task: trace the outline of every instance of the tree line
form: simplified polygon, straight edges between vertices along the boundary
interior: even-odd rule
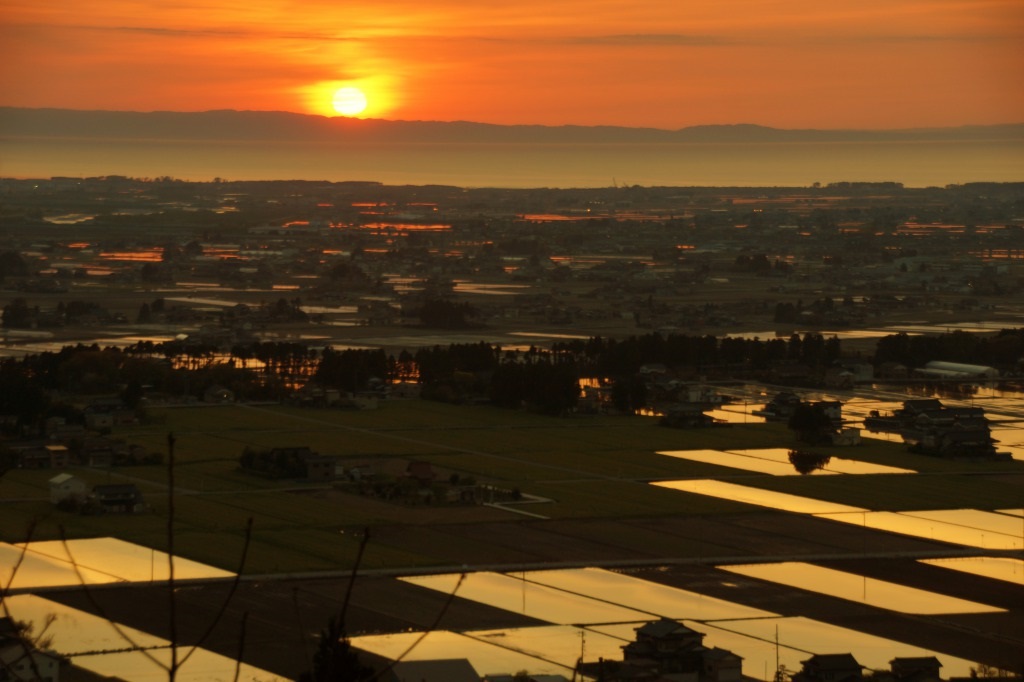
[[[13,415],[21,424],[40,423],[40,418],[69,412],[60,395],[120,395],[127,407],[137,407],[144,395],[198,401],[210,387],[228,388],[238,400],[284,400],[306,382],[351,393],[374,390],[399,381],[419,383],[423,398],[455,403],[486,402],[503,407],[532,409],[547,414],[564,414],[577,406],[580,377],[600,378],[611,385],[615,403],[628,412],[643,407],[646,392],[639,374],[643,365],[661,365],[679,375],[752,379],[782,364],[799,364],[821,372],[841,358],[840,340],[815,333],[768,339],[650,333],[619,340],[599,337],[556,342],[550,349],[505,350],[486,342],[426,347],[389,356],[383,349],[314,349],[295,342],[259,342],[235,345],[228,352],[211,345],[174,341],[160,343],[142,342],[123,348],[78,345],[23,357],[0,359],[0,415]],[[987,337],[960,331],[935,336],[896,334],[878,339],[874,363],[897,362],[913,369],[935,359],[994,366],[1008,372],[1019,371],[1024,351],[1024,329],[1008,329]]]
[[[940,335],[911,335],[900,333],[880,338],[877,343],[874,358],[874,364],[897,363],[911,369],[922,367],[929,361],[938,360],[992,366],[1004,372],[1019,372],[1021,362],[1024,357],[1024,328],[1002,330],[991,336],[984,336],[960,330],[956,330]]]
[[[767,368],[778,362],[802,362],[819,367],[839,357],[838,341],[813,334],[770,340],[652,334],[620,340],[597,338],[556,343],[550,351],[534,347],[524,351],[504,351],[488,342],[427,347],[390,356],[380,349],[314,350],[303,344],[291,342],[259,342],[236,345],[226,352],[211,344],[175,340],[159,343],[145,341],[123,348],[75,345],[56,351],[0,360],[0,412],[33,422],[55,410],[56,395],[120,395],[128,407],[136,407],[145,394],[174,399],[199,400],[210,387],[227,388],[240,400],[282,400],[310,380],[324,387],[350,392],[367,391],[398,380],[421,383],[423,397],[447,402],[486,401],[505,407],[527,407],[547,414],[563,414],[577,406],[579,377],[602,377],[623,383],[617,394],[624,406],[632,405],[641,394],[633,378],[644,364],[655,363],[707,373],[728,373]]]

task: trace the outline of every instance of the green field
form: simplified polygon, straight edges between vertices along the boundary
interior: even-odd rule
[[[794,447],[794,434],[778,424],[748,424],[689,430],[663,429],[654,418],[609,416],[558,419],[494,408],[457,406],[421,401],[392,401],[368,411],[306,410],[277,406],[226,406],[153,409],[149,424],[118,430],[114,436],[167,455],[169,432],[175,436],[175,545],[181,555],[231,570],[236,569],[249,519],[254,520],[247,573],[337,570],[351,565],[364,527],[379,541],[370,543],[364,564],[367,568],[441,565],[472,537],[473,524],[531,524],[540,531],[545,523],[725,515],[752,509],[740,503],[652,487],[649,480],[738,477],[743,484],[880,510],[1020,507],[1021,492],[1022,463],[946,461],[908,453],[902,445],[872,440],[854,448],[818,448],[821,453],[918,470],[918,475],[771,477],[658,455],[659,450]],[[475,505],[428,505],[372,498],[322,482],[269,480],[241,472],[236,464],[244,447],[301,446],[382,472],[401,472],[410,460],[429,460],[443,482],[452,474],[549,500],[520,508],[553,521]],[[168,468],[160,465],[98,469],[79,468],[72,471],[90,485],[111,482],[135,482],[153,511],[136,515],[85,516],[57,511],[47,500],[52,470],[12,470],[0,482],[0,532],[5,542],[23,541],[31,528],[33,539],[112,536],[158,548],[165,546],[168,501]],[[633,539],[627,530],[609,529],[623,546],[644,546],[643,533]],[[494,537],[495,557],[506,554]]]

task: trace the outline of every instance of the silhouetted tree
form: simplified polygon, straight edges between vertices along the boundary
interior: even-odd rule
[[[11,328],[23,328],[31,326],[33,316],[33,310],[24,298],[15,298],[8,305],[4,306],[2,314],[2,323],[4,327]]]
[[[795,409],[788,421],[788,427],[797,432],[798,439],[804,442],[815,443],[826,441],[831,442],[831,435],[836,432],[836,426],[820,403],[807,403],[801,402]]]
[[[28,267],[20,253],[11,250],[0,252],[0,281],[3,281],[6,277],[13,276],[24,276],[28,274]]]

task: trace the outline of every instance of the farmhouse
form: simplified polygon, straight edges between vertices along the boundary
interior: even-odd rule
[[[808,659],[801,662],[802,669],[791,677],[794,682],[859,682],[863,677],[863,667],[850,653],[840,654],[817,654]]]
[[[413,479],[421,486],[428,486],[436,479],[437,475],[429,461],[410,461],[405,472],[406,477]]]
[[[337,476],[338,458],[333,456],[319,454],[311,451],[299,453],[299,457],[305,469],[305,478],[309,480],[332,480]]]
[[[895,658],[890,661],[891,677],[900,682],[935,682],[941,679],[939,669],[943,666],[935,656],[926,657],[909,657]],[[876,673],[876,677],[884,676],[884,673]]]
[[[625,682],[638,680],[677,679],[692,682],[739,682],[742,678],[742,658],[727,649],[705,647],[703,643],[704,635],[675,620],[664,618],[635,628],[635,640],[623,646],[623,661],[602,660],[580,664],[580,673],[609,682]]]
[[[90,498],[101,511],[107,513],[137,513],[145,510],[145,504],[141,493],[135,484],[104,484],[94,486]]]
[[[46,469],[51,468],[62,469],[67,467],[70,462],[70,454],[67,446],[56,444],[47,444],[43,445],[34,445],[12,448],[16,455],[19,468],[30,469]]]

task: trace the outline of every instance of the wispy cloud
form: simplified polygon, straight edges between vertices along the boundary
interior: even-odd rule
[[[195,0],[91,0],[85,3],[49,3],[36,0],[0,0],[0,100],[14,105],[136,109],[263,108],[317,111],[340,80],[355,79],[393,106],[388,112],[403,118],[473,119],[492,122],[629,123],[675,127],[688,123],[729,120],[756,101],[760,121],[785,127],[824,121],[826,125],[912,125],[1001,120],[1024,107],[1019,65],[1024,57],[1024,2],[1020,0],[719,0],[523,0],[489,3],[478,0]]]
[[[584,35],[556,34],[536,35],[471,33],[456,35],[362,27],[358,29],[317,31],[299,31],[281,30],[271,27],[215,27],[189,28],[143,25],[101,25],[24,22],[6,24],[6,30],[103,32],[187,39],[195,38],[268,39],[333,43],[377,40],[421,42],[432,41],[563,45],[641,47],[765,45],[780,44],[923,43],[944,43],[1018,40],[1022,32],[1009,26],[1005,31],[968,31],[953,33],[887,33],[883,31],[848,31],[837,29],[829,34],[802,32],[774,36],[668,33],[636,33]]]
[[[714,35],[696,35],[665,33],[637,33],[635,34],[621,34],[601,35],[564,38],[561,42],[588,45],[653,46],[710,46],[735,44],[737,39]]]
[[[213,27],[209,28],[185,28],[137,25],[96,25],[53,23],[25,23],[6,24],[8,30],[29,29],[35,31],[77,31],[102,33],[138,34],[174,38],[233,38],[244,39],[259,38],[263,39],[272,38],[291,40],[316,41],[330,41],[351,40],[356,38],[334,33],[295,32],[270,29]]]

